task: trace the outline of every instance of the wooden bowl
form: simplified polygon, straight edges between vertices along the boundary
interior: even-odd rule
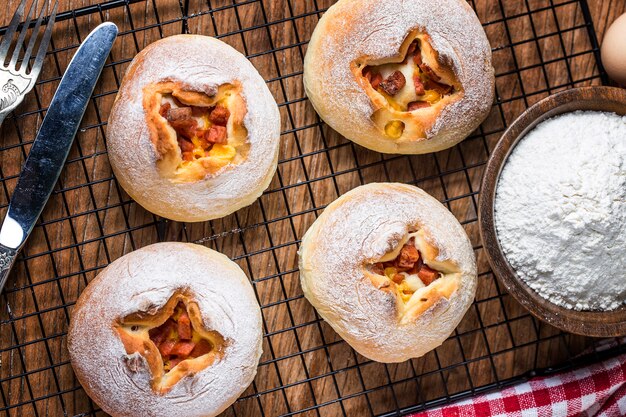
[[[513,122],[500,139],[490,157],[483,177],[479,203],[479,223],[482,240],[490,263],[495,274],[510,294],[536,317],[554,326],[566,331],[587,336],[608,337],[626,335],[626,306],[614,310],[605,312],[589,311],[575,311],[553,304],[539,295],[518,277],[506,259],[497,237],[494,216],[494,202],[499,175],[509,155],[520,139],[542,121],[560,114],[578,110],[588,110],[614,112],[621,115],[626,115],[626,90],[609,87],[584,87],[564,91],[545,98],[528,109]]]

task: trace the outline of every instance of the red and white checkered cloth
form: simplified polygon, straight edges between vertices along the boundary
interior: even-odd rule
[[[536,377],[526,382],[495,392],[479,396],[413,415],[412,417],[463,417],[486,416],[510,417],[587,416],[600,416],[605,417],[626,416],[626,353],[593,365],[550,376]]]

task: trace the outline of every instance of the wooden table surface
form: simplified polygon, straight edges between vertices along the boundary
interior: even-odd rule
[[[89,108],[61,179],[10,278],[0,304],[0,407],[10,416],[104,415],[86,396],[73,376],[67,352],[65,335],[74,302],[87,283],[109,262],[132,250],[160,240],[198,241],[235,259],[253,281],[264,314],[264,352],[255,382],[225,415],[359,415],[382,414],[520,376],[530,370],[563,363],[593,344],[593,340],[565,334],[536,320],[500,289],[483,254],[476,219],[476,204],[484,162],[508,123],[534,102],[566,87],[601,84],[580,4],[571,0],[475,0],[473,4],[494,49],[498,101],[481,129],[457,147],[435,154],[409,157],[380,155],[349,143],[319,121],[304,94],[301,81],[302,59],[311,33],[320,15],[315,11],[329,6],[333,0],[237,0],[195,0],[188,1],[190,18],[183,21],[178,0],[151,0],[58,21],[53,37],[53,52],[48,57],[37,88],[2,126],[0,141],[0,214],[5,214],[8,200],[45,109],[78,42],[102,20],[113,20],[122,30]],[[222,220],[198,224],[165,223],[137,205],[120,189],[112,176],[105,149],[106,120],[123,72],[136,52],[160,37],[180,33],[186,26],[191,33],[215,35],[251,57],[280,105],[283,131],[279,169],[267,193],[258,202]],[[302,296],[298,281],[296,252],[299,240],[327,203],[356,186],[373,181],[403,181],[418,185],[445,203],[466,228],[476,251],[480,275],[477,300],[451,338],[425,357],[393,365],[376,364],[356,354],[321,320]],[[588,0],[597,36],[601,40],[609,23],[626,10],[626,0]],[[60,0],[60,12],[100,3],[94,0]],[[8,0],[0,10],[0,24],[7,25],[19,0]]]

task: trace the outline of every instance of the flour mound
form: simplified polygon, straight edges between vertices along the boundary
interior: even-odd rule
[[[626,302],[626,118],[612,113],[592,112],[573,112],[550,119],[540,124],[517,144],[504,167],[497,186],[495,206],[495,220],[499,240],[506,257],[521,279],[543,297],[556,304],[575,310],[613,310]]]

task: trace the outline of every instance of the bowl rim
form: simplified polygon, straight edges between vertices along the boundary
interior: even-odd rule
[[[515,147],[526,134],[540,123],[554,116],[579,110],[614,112],[621,115],[626,115],[626,90],[613,87],[580,87],[562,91],[543,99],[530,107],[514,120],[499,139],[488,160],[483,174],[479,198],[478,220],[480,234],[487,257],[493,272],[509,293],[536,317],[545,322],[567,332],[588,336],[601,337],[609,337],[626,335],[626,304],[612,311],[576,311],[559,306],[542,297],[518,277],[504,255],[497,236],[495,224],[494,209],[496,190],[500,174],[509,156]]]

